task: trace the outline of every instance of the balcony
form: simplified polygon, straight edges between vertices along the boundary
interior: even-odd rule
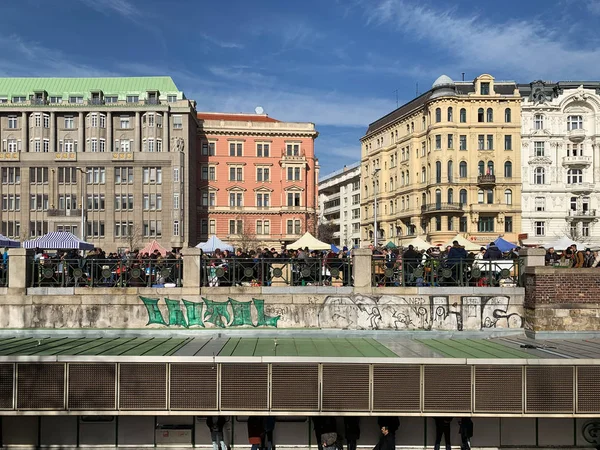
[[[306,159],[304,150],[299,151],[301,152],[295,153],[289,153],[284,149],[283,151],[282,149],[282,154],[281,159],[287,161],[305,161]]]
[[[31,98],[30,100],[30,104],[38,106],[45,105],[47,104],[47,101],[42,98]]]
[[[88,105],[104,105],[105,103],[103,99],[99,98],[91,98],[93,99],[88,99],[88,102],[87,100]]]
[[[582,183],[567,184],[565,189],[569,192],[576,193],[587,193],[592,192],[594,188],[594,184],[589,182],[586,182]]]
[[[566,167],[586,167],[590,166],[592,157],[588,156],[584,156],[578,155],[580,156],[565,156],[562,161],[562,165]]]
[[[462,211],[464,206],[462,203],[433,203],[431,204],[426,204],[421,206],[421,214],[449,211]]]
[[[571,142],[578,143],[582,142],[585,138],[585,130],[581,128],[577,128],[568,131],[567,134],[568,137]]]
[[[144,100],[144,104],[147,105],[158,105],[160,104],[160,100],[156,98],[148,98]]]
[[[47,214],[50,217],[80,217],[81,215],[81,209],[48,209]]]
[[[596,217],[596,210],[594,209],[589,209],[587,210],[569,210],[568,213],[568,217],[572,219],[595,219]]]
[[[483,186],[494,186],[496,183],[496,179],[495,175],[491,175],[487,174],[489,175],[479,175],[477,178],[477,184]]]

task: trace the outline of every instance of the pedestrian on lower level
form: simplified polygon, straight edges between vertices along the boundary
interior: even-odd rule
[[[451,450],[450,429],[450,425],[452,421],[452,417],[435,417],[436,431],[436,437],[434,446],[434,450],[439,450],[441,442],[442,436],[444,437],[444,441],[446,450]]]
[[[224,416],[210,416],[206,418],[206,423],[211,433],[211,438],[213,450],[228,450],[224,440],[224,436],[223,429],[226,421]]]
[[[337,433],[337,425],[335,417],[327,416],[318,416],[312,418],[313,422],[314,430],[317,443],[319,450],[323,450],[323,435],[326,434]]]
[[[395,450],[395,438],[386,425],[381,427],[381,437],[376,445],[373,450]]]
[[[263,425],[264,430],[263,435],[262,450],[275,450],[274,435],[274,430],[276,422],[276,418],[272,416],[268,416],[264,418]]]
[[[471,448],[470,444],[470,440],[473,435],[473,423],[471,418],[467,417],[462,417],[464,418],[459,419],[459,433],[461,437],[461,450],[470,450]]]
[[[360,417],[352,416],[345,416],[344,419],[345,436],[347,444],[347,450],[356,450],[357,446],[357,442],[360,438]]]
[[[261,444],[263,440],[263,434],[264,430],[263,425],[263,421],[262,417],[258,416],[249,416],[247,421],[248,439],[251,446],[251,450],[258,450],[261,448]]]

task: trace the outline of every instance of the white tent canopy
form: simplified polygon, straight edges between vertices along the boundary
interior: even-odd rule
[[[23,248],[34,248],[54,250],[55,249],[66,249],[89,250],[94,250],[94,244],[86,242],[78,238],[70,232],[50,232],[44,236],[23,242]]]
[[[233,246],[222,241],[216,236],[211,236],[207,241],[203,243],[199,243],[195,248],[200,248],[203,252],[207,253],[211,253],[218,249],[222,250],[234,251]]]
[[[332,245],[320,241],[314,237],[311,233],[307,232],[299,239],[295,242],[286,246],[288,247],[286,248],[295,250],[299,248],[303,248],[307,247],[311,250],[330,250]]]
[[[578,242],[577,242],[570,238],[566,236],[561,236],[563,237],[558,238],[554,241],[552,241],[543,247],[548,248],[552,247],[556,250],[564,250],[573,244],[576,244],[578,250],[583,250],[590,245]]]
[[[423,250],[429,249],[433,245],[420,237],[415,237],[406,241],[402,240],[401,240],[399,245],[403,247],[407,247],[410,245],[418,249]]]
[[[444,245],[444,247],[453,245],[453,241],[458,241],[459,245],[464,247],[466,251],[476,251],[480,249],[481,247],[482,246],[474,242],[470,241],[459,234],[457,234],[457,235]]]

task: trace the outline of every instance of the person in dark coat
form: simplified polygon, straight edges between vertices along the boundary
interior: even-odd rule
[[[319,450],[323,450],[323,440],[322,436],[325,434],[337,433],[337,427],[336,418],[329,416],[318,416],[312,418],[317,443]]]
[[[345,436],[347,444],[347,450],[356,450],[357,446],[357,442],[360,438],[360,417],[350,416],[345,416],[344,418]]]
[[[376,445],[373,450],[395,450],[395,440],[394,436],[385,425],[381,427],[381,436],[378,443]]]
[[[490,260],[497,260],[502,259],[502,253],[498,248],[494,242],[491,242],[483,257],[483,259]]]
[[[441,442],[442,436],[444,437],[445,446],[446,450],[451,450],[450,429],[450,425],[452,421],[452,417],[435,417],[436,431],[436,437],[434,446],[434,450],[439,450]]]
[[[251,450],[260,450],[263,439],[264,430],[262,417],[258,416],[248,416],[247,426],[249,443],[251,444]]]
[[[467,259],[468,255],[464,247],[462,246],[455,240],[453,244],[448,253],[446,261],[447,266],[452,269],[452,276],[457,285],[462,285],[462,277],[464,270],[464,265]]]
[[[264,429],[263,440],[261,447],[262,449],[275,450],[274,435],[274,430],[276,422],[276,418],[272,416],[268,416],[264,418],[263,425]]]
[[[461,450],[471,450],[470,443],[470,439],[473,435],[473,423],[471,418],[467,417],[462,417],[459,422],[459,433],[461,437]]]
[[[422,260],[422,256],[415,250],[413,245],[409,245],[407,250],[403,253],[402,258],[402,270],[404,274],[404,278],[405,284],[412,283],[413,274],[414,270],[418,267]]]
[[[225,417],[221,416],[210,416],[206,418],[206,423],[210,431],[213,450],[227,450],[227,446],[224,441],[224,436],[223,429],[226,422]]]
[[[399,428],[400,424],[399,420],[397,416],[380,416],[378,419],[378,424],[380,428],[385,427],[387,428],[390,434],[395,435]]]

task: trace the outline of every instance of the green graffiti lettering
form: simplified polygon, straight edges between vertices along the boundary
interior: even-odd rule
[[[205,327],[203,320],[203,311],[204,303],[198,302],[193,302],[182,299],[187,314],[188,326],[196,326]]]
[[[233,312],[233,319],[230,326],[243,326],[245,325],[254,326],[252,321],[251,308],[252,302],[242,302],[229,298],[229,302],[231,303]]]
[[[167,325],[158,306],[159,299],[148,298],[140,296],[140,298],[143,302],[147,310],[149,316],[147,325],[154,324]]]
[[[258,299],[253,298],[253,302],[257,312],[257,322],[256,326],[259,327],[264,326],[277,327],[278,320],[282,317],[280,315],[276,316],[269,316],[265,315],[264,306],[264,300]]]
[[[217,302],[203,298],[207,308],[205,316],[205,322],[209,322],[218,327],[224,328],[227,327],[231,319],[228,310],[229,301],[225,302]]]
[[[167,305],[169,316],[169,326],[182,326],[187,328],[188,324],[182,310],[181,309],[179,300],[174,300],[165,298],[165,302]]]

